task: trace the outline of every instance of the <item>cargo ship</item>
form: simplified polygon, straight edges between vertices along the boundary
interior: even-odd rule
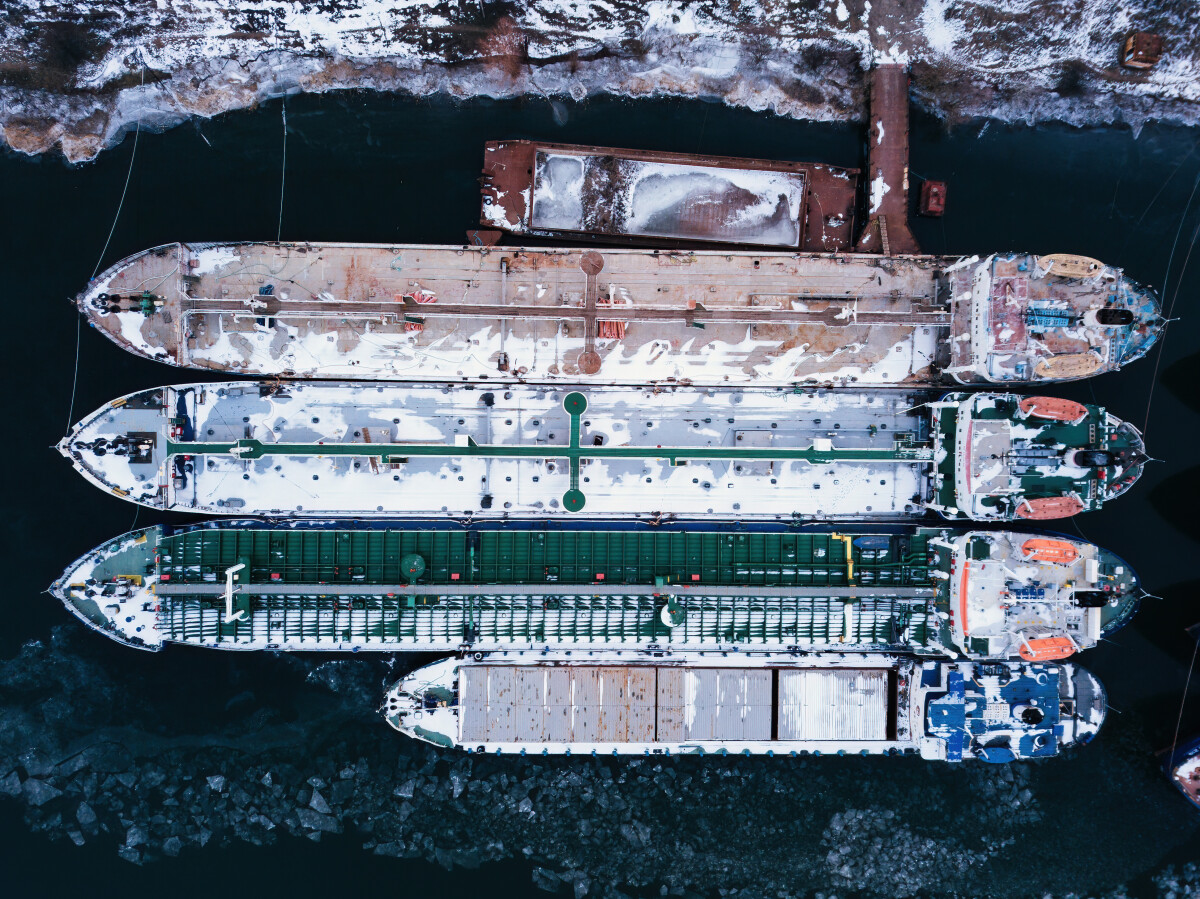
[[[156,388],[122,397],[83,419],[58,446],[84,478],[126,500],[163,510],[266,516],[540,518],[580,517],[641,519],[848,520],[919,518],[932,510],[949,519],[1000,521],[1058,518],[1097,508],[1126,491],[1140,474],[1146,457],[1139,432],[1098,406],[1038,396],[920,392],[593,388],[586,393],[520,384],[488,390],[422,385],[233,382]]]
[[[849,653],[791,657],[745,654],[665,653],[649,660],[612,652],[561,652],[549,653],[504,652],[445,659],[412,672],[389,689],[382,708],[387,722],[401,733],[443,747],[456,747],[477,753],[647,755],[661,754],[854,755],[919,753],[922,758],[952,762],[974,759],[995,763],[1055,756],[1068,746],[1090,742],[1106,715],[1104,688],[1092,674],[1070,663],[917,661],[908,657]]]
[[[391,523],[291,522],[284,526],[226,520],[172,530],[161,525],[131,532],[82,556],[50,589],[86,625],[131,647],[154,651],[172,643],[232,650],[333,651],[490,651],[506,649],[594,649],[799,652],[898,651],[926,656],[1042,661],[1070,656],[1112,634],[1132,617],[1142,595],[1136,574],[1118,556],[1091,544],[1061,536],[906,527],[869,531],[750,529],[735,526],[548,529],[543,526],[394,528]]]
[[[1006,254],[959,257],[640,249],[594,249],[248,242],[164,245],[124,259],[95,278],[75,302],[90,324],[120,346],[143,357],[189,368],[264,377],[447,382],[512,381],[585,385],[840,386],[1037,384],[1076,379],[1117,369],[1145,354],[1164,326],[1156,296],[1115,268],[1079,256]]]
[[[768,248],[831,252],[853,249],[859,170],[830,165],[548,143],[523,140],[487,141],[481,183],[481,226],[510,234],[564,240],[586,240],[643,245],[658,243],[675,247],[691,244],[754,245]]]

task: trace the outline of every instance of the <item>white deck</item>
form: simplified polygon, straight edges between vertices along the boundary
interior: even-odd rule
[[[106,407],[84,420],[62,445],[79,470],[104,489],[118,489],[152,507],[223,514],[550,517],[569,515],[560,500],[570,487],[569,462],[554,450],[568,444],[570,420],[561,403],[568,390],[525,386],[496,390],[324,383],[290,384],[273,395],[262,395],[257,383],[165,387],[166,408]],[[658,458],[582,460],[580,486],[586,497],[588,517],[654,516],[790,519],[794,514],[812,518],[872,518],[921,515],[929,474],[927,462],[844,462],[816,465],[801,460],[744,462],[694,460],[677,466]],[[894,435],[915,431],[921,412],[908,394],[762,392],[591,388],[582,422],[581,445],[740,447],[810,448],[820,439],[837,448],[891,448]],[[267,455],[252,462],[224,452],[196,456],[182,486],[174,484],[164,456],[168,424],[180,397],[195,423],[196,440],[218,442],[251,437],[264,442],[359,444],[439,442],[448,446],[445,457],[414,457],[394,466],[357,456]],[[115,438],[132,431],[158,434],[153,462],[136,464],[109,451],[101,456],[87,448],[97,438]],[[455,456],[454,443],[469,436],[478,443],[545,446],[544,458],[492,458]]]

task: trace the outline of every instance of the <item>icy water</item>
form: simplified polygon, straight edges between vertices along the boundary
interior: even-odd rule
[[[1064,758],[1011,769],[926,764],[914,759],[682,760],[674,763],[510,760],[476,763],[406,745],[372,716],[384,670],[378,660],[355,659],[314,670],[319,662],[172,649],[156,656],[121,649],[80,626],[41,591],[78,553],[154,517],[85,484],[50,450],[69,422],[77,319],[65,300],[85,284],[97,263],[125,182],[133,139],[81,169],[68,169],[57,159],[0,158],[0,243],[6,287],[3,534],[7,562],[0,660],[0,779],[43,778],[67,791],[36,807],[0,797],[0,869],[9,895],[148,895],[167,886],[175,895],[326,895],[333,891],[510,896],[530,894],[533,869],[544,885],[562,881],[563,895],[604,895],[613,883],[630,895],[715,895],[719,888],[776,894],[1024,896],[1106,892],[1125,882],[1133,895],[1157,895],[1151,878],[1165,866],[1200,859],[1200,816],[1159,775],[1152,752],[1170,744],[1192,647],[1182,628],[1199,619],[1200,500],[1200,260],[1190,259],[1200,224],[1200,131],[1149,127],[1135,140],[1129,132],[992,127],[953,130],[918,118],[912,140],[912,171],[950,182],[946,218],[914,222],[918,238],[932,252],[979,253],[1005,249],[1085,253],[1117,264],[1160,289],[1179,320],[1158,352],[1123,372],[1057,391],[1074,399],[1096,399],[1148,431],[1148,448],[1159,460],[1129,495],[1077,521],[1079,533],[1124,555],[1153,594],[1130,627],[1082,659],[1107,686],[1113,711],[1098,741]],[[364,95],[289,100],[284,239],[458,243],[475,221],[483,140],[510,137],[858,164],[862,141],[856,126],[814,126],[697,102],[479,102],[457,105]],[[140,138],[128,195],[104,262],[170,240],[270,239],[280,222],[281,107],[274,105]],[[362,762],[337,816],[346,832],[315,842],[274,830],[274,846],[249,846],[232,823],[258,809],[282,822],[289,807],[310,804],[307,779]],[[83,328],[74,417],[123,393],[196,375],[135,359]],[[214,835],[205,849],[184,838],[182,854],[135,867],[116,855],[152,855],[182,808]],[[222,770],[243,786],[250,801],[191,807],[177,787]],[[100,776],[51,767],[97,739],[126,746],[135,760],[91,764]],[[1182,735],[1200,732],[1200,694],[1183,715]],[[81,795],[106,827],[81,825]],[[381,844],[400,860],[364,852],[363,843]],[[129,834],[145,825],[148,843]]]

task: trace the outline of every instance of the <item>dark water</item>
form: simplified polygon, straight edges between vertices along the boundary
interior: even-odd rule
[[[1000,127],[947,131],[918,117],[912,139],[912,172],[950,182],[946,217],[914,222],[918,237],[929,252],[982,253],[1003,249],[1083,253],[1123,266],[1132,277],[1158,286],[1178,321],[1159,351],[1121,373],[1057,391],[1072,398],[1098,401],[1147,430],[1149,451],[1158,458],[1131,494],[1077,521],[1079,533],[1124,555],[1158,599],[1147,601],[1133,624],[1083,660],[1106,684],[1114,711],[1098,741],[1070,758],[1036,767],[1036,791],[1050,834],[1027,873],[996,872],[996,895],[1033,895],[1049,889],[1105,890],[1125,881],[1144,894],[1151,874],[1168,864],[1200,859],[1200,816],[1157,775],[1151,753],[1171,743],[1192,645],[1182,628],[1200,619],[1200,317],[1195,314],[1200,262],[1190,257],[1200,223],[1200,197],[1188,208],[1200,171],[1200,131],[1149,127],[1135,140],[1128,132]],[[478,176],[483,140],[510,137],[858,164],[862,141],[857,126],[808,125],[697,102],[550,104],[543,100],[458,105],[354,94],[290,100],[283,238],[318,241],[460,242],[478,214]],[[77,318],[66,302],[90,277],[107,238],[129,165],[133,136],[95,163],[71,170],[55,159],[0,158],[0,234],[7,326],[0,334],[5,369],[1,527],[7,563],[0,659],[72,620],[41,592],[69,560],[135,523],[133,507],[82,482],[50,449],[69,424]],[[306,895],[405,888],[437,895],[524,895],[531,890],[527,863],[509,861],[466,872],[370,857],[349,837],[316,845],[293,839],[267,849],[204,850],[137,869],[103,846],[82,849],[27,834],[16,803],[0,803],[0,868],[13,896],[86,889],[94,895],[143,895],[168,885],[182,897],[220,892]],[[127,198],[103,264],[148,246],[178,240],[270,239],[279,224],[281,121],[279,104],[140,138]],[[242,684],[287,706],[289,690],[273,660],[180,650],[154,657],[122,649],[88,633],[89,651],[161,705],[169,726],[201,732]],[[128,391],[197,376],[136,359],[84,328],[81,336],[75,418]],[[955,771],[917,780],[911,768],[875,760],[855,768],[865,776],[955,793],[968,781]],[[973,833],[982,824],[950,818],[928,823],[930,834]],[[1183,714],[1182,734],[1200,733],[1200,695]],[[812,882],[795,891],[829,889]]]

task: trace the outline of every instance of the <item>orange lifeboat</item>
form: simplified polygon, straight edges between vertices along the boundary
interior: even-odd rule
[[[1032,396],[1021,399],[1019,406],[1020,412],[1027,416],[1057,421],[1076,423],[1087,417],[1088,412],[1085,406],[1076,402],[1059,398]]]
[[[1031,538],[1023,543],[1021,547],[1025,560],[1047,562],[1069,565],[1075,562],[1079,557],[1079,553],[1071,543],[1066,541],[1046,538]]]
[[[1020,517],[1029,520],[1044,520],[1070,517],[1084,510],[1084,503],[1076,496],[1063,496],[1022,500],[1015,513]]]
[[[1025,640],[1019,652],[1022,658],[1029,661],[1045,661],[1058,660],[1070,657],[1075,651],[1075,645],[1069,637],[1063,636],[1059,637],[1050,637]]]

